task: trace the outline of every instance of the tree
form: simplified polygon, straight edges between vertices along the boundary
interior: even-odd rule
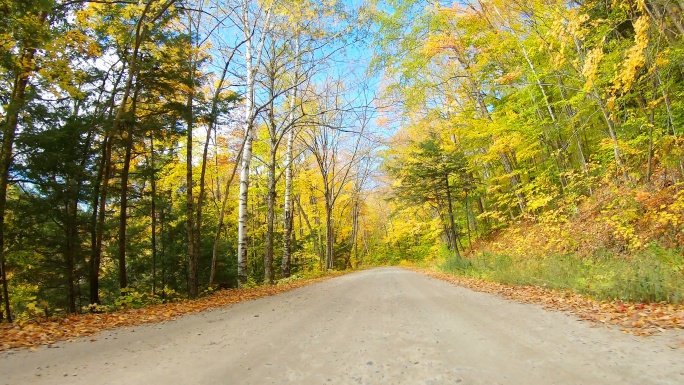
[[[467,180],[466,162],[462,154],[446,151],[438,136],[434,133],[429,133],[419,142],[409,143],[407,148],[397,148],[390,151],[387,167],[390,174],[394,177],[396,181],[393,187],[398,200],[407,204],[421,206],[426,203],[435,209],[443,223],[449,247],[458,256],[461,232],[456,223],[456,216],[454,208],[454,201],[465,192]],[[442,212],[446,207],[446,213]]]
[[[15,14],[16,16],[3,22],[0,33],[7,38],[6,52],[15,52],[15,54],[4,54],[2,68],[4,75],[9,75],[11,82],[11,93],[8,97],[7,107],[2,120],[2,129],[3,137],[0,167],[0,273],[3,283],[2,292],[4,300],[4,315],[8,322],[12,322],[8,285],[8,280],[5,251],[5,217],[7,198],[7,192],[13,159],[14,144],[20,116],[27,101],[26,91],[35,69],[36,53],[51,36],[50,24],[52,20],[49,16],[60,16],[52,14],[52,4],[48,2],[31,2],[27,5],[22,2],[12,1],[5,4],[7,14]]]
[[[247,240],[248,200],[251,157],[252,159],[252,146],[254,138],[254,126],[258,112],[264,107],[255,105],[256,90],[255,77],[260,65],[265,42],[271,28],[271,8],[254,7],[250,0],[244,0],[239,18],[241,25],[245,42],[243,58],[245,67],[245,93],[244,120],[245,144],[241,161],[239,202],[238,225],[238,284],[241,285],[247,282]]]
[[[329,80],[319,94],[315,104],[319,111],[310,115],[316,116],[313,121],[308,122],[307,127],[302,134],[302,138],[315,160],[322,182],[322,192],[325,203],[326,257],[325,269],[329,270],[334,268],[334,254],[335,232],[333,221],[333,213],[336,203],[344,190],[353,179],[354,172],[357,168],[360,156],[361,143],[371,116],[369,102],[361,97],[362,102],[360,106],[353,105],[354,99],[345,105],[344,85],[342,82]]]

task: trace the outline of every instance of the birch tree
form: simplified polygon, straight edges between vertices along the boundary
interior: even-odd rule
[[[258,5],[248,0],[244,0],[239,18],[245,43],[243,56],[245,76],[244,111],[244,123],[245,145],[242,156],[240,174],[239,206],[238,213],[238,282],[240,286],[247,282],[248,209],[248,200],[250,173],[250,165],[252,158],[252,146],[255,134],[255,122],[258,114],[264,107],[255,105],[256,91],[256,85],[255,78],[261,64],[261,58],[266,40],[271,28],[271,6]]]

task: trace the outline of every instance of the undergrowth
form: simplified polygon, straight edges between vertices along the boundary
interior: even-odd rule
[[[543,286],[555,289],[569,290],[604,300],[618,300],[637,302],[661,302],[684,303],[684,258],[681,249],[665,249],[656,245],[652,245],[630,257],[617,257],[607,252],[598,252],[588,257],[581,257],[571,254],[536,257],[512,257],[508,255],[484,252],[468,257],[447,257],[441,265],[441,269],[447,272],[514,285],[530,285]]]

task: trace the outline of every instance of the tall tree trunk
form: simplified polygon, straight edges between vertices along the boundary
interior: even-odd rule
[[[202,250],[201,243],[202,221],[203,220],[202,216],[205,196],[206,194],[206,174],[207,164],[208,150],[212,129],[212,125],[210,124],[207,129],[207,136],[204,144],[202,160],[200,172],[199,188],[200,188],[197,199],[196,212],[195,235],[195,250],[196,258],[198,261]]]
[[[265,36],[269,27],[271,14],[270,8],[266,11],[264,27],[257,46],[257,56],[255,61],[253,52],[252,41],[254,31],[248,17],[250,2],[244,0],[242,7],[242,13],[243,31],[246,43],[244,56],[246,76],[245,118],[244,125],[246,140],[242,161],[240,177],[240,185],[238,219],[238,285],[240,286],[247,282],[247,256],[248,236],[247,232],[248,216],[248,204],[249,172],[252,154],[252,147],[254,135],[254,126],[255,113],[254,109],[255,87],[255,75],[261,60],[261,55],[265,41]]]
[[[112,143],[114,130],[110,128],[105,130],[102,145],[102,152],[97,174],[96,181],[93,187],[93,198],[91,204],[91,210],[92,212],[90,220],[91,242],[91,255],[88,267],[89,273],[89,300],[90,304],[97,304],[100,302],[99,297],[99,274],[101,262],[102,241],[103,237],[105,215],[104,214],[111,170],[111,157]],[[107,122],[111,122],[115,109],[115,99],[116,93],[112,93],[108,102],[108,107]],[[122,69],[114,82],[114,89],[117,89],[124,74]]]
[[[329,270],[334,269],[334,230],[332,217],[333,213],[333,208],[332,204],[326,194],[326,247],[326,271]]]
[[[653,134],[655,119],[654,112],[652,109],[649,113],[649,142],[647,160],[647,171],[646,180],[649,184],[651,182],[653,162],[653,151],[654,141]]]
[[[186,108],[186,122],[187,126],[186,145],[186,201],[187,219],[188,261],[188,293],[190,298],[196,298],[198,294],[198,259],[195,241],[194,206],[193,187],[193,167],[192,163],[193,141],[193,136],[192,134],[194,122],[193,109],[194,87],[189,92]]]
[[[293,207],[291,199],[292,194],[293,164],[293,151],[295,135],[294,126],[294,113],[297,94],[297,82],[299,78],[299,67],[301,59],[301,46],[298,32],[295,38],[296,43],[295,54],[294,81],[295,85],[290,94],[289,107],[289,111],[287,121],[288,133],[285,157],[285,181],[284,204],[284,223],[283,246],[283,252],[281,266],[282,278],[290,277],[291,273],[291,250],[293,222]]]
[[[246,138],[246,142],[241,164],[239,200],[238,219],[238,286],[244,285],[247,281],[247,245],[248,237],[247,233],[248,209],[249,173],[250,162],[252,154],[252,131],[251,124],[249,122],[245,132]]]
[[[236,173],[237,168],[237,164],[244,148],[244,141],[236,159],[236,165],[226,186],[226,192],[222,199],[220,188],[218,169],[218,156],[215,157],[216,161],[215,165],[217,173],[216,178],[216,193],[217,199],[222,200],[221,210],[219,214],[219,221],[214,240],[212,252],[212,257],[210,269],[209,286],[213,286],[216,274],[216,268],[218,253],[218,245],[223,224],[229,188]],[[216,132],[216,127],[218,116],[218,106],[219,100],[230,64],[240,44],[234,49],[224,65],[220,79],[213,96],[209,126],[203,156],[203,162],[200,181],[201,187],[200,197],[203,201],[205,188],[204,183],[209,140],[212,130]],[[201,223],[201,202],[198,198],[198,223]],[[197,242],[200,243],[200,232],[198,229],[198,238]]]
[[[125,123],[124,136],[125,151],[123,167],[121,175],[120,200],[120,207],[118,237],[118,251],[119,281],[120,289],[125,289],[128,285],[126,267],[127,229],[129,176],[132,153],[133,141],[133,131],[131,127],[132,122]]]
[[[65,241],[65,254],[67,286],[67,296],[68,310],[71,315],[77,312],[76,304],[76,291],[74,274],[75,266],[75,259],[78,246],[78,231],[77,227],[78,203],[78,199],[71,199],[67,202],[65,211],[66,217],[65,230],[66,234]],[[68,181],[66,186],[73,185],[73,181]],[[70,193],[77,193],[72,187]]]
[[[121,290],[125,289],[128,285],[126,266],[127,240],[128,199],[130,166],[134,141],[133,137],[134,133],[134,126],[136,123],[136,119],[138,95],[140,90],[140,84],[136,84],[135,88],[131,101],[131,105],[130,116],[128,121],[122,123],[123,127],[122,133],[125,150],[124,157],[124,161],[121,175],[120,208],[118,238],[119,285]],[[123,121],[119,120],[120,124]]]
[[[353,199],[352,214],[352,228],[351,241],[352,249],[347,260],[347,265],[349,268],[353,268],[351,261],[352,257],[358,264],[358,232],[359,226],[360,204],[360,199],[357,193]]]
[[[150,0],[146,4],[135,26],[135,42],[133,51],[130,60],[128,75],[122,98],[113,123],[113,133],[121,131],[125,147],[125,155],[123,168],[121,178],[121,200],[120,204],[118,252],[119,262],[119,280],[120,288],[123,289],[127,287],[126,265],[125,261],[126,253],[127,204],[128,194],[128,180],[129,176],[131,155],[133,143],[133,129],[132,125],[135,120],[136,105],[139,91],[141,85],[136,83],[131,105],[131,114],[132,118],[126,121],[127,107],[131,91],[134,87],[134,80],[138,74],[138,60],[140,51],[140,47],[144,38],[145,30],[142,26],[146,25],[145,19],[154,1]],[[162,9],[166,9],[172,4],[174,0],[169,0]],[[100,215],[104,215],[103,211]]]
[[[267,210],[267,219],[266,250],[264,257],[264,278],[265,282],[272,284],[274,281],[273,262],[274,256],[274,231],[275,213],[276,191],[276,157],[277,157],[275,145],[272,142],[272,147],[269,156],[268,169],[268,173],[267,177],[268,181]]]
[[[471,215],[471,206],[468,202],[468,190],[465,191],[464,206],[465,216],[469,250],[472,251],[472,242],[471,231],[475,231],[475,222]],[[464,249],[464,253],[466,252]]]
[[[160,252],[161,272],[161,295],[162,299],[166,299],[166,270],[165,255],[166,257],[165,248],[165,243],[166,243],[164,238],[165,234],[165,224],[166,220],[164,207],[166,205],[162,204],[160,211],[160,230],[161,248]]]
[[[157,244],[156,240],[157,224],[157,218],[156,201],[157,197],[156,182],[156,170],[154,144],[154,139],[151,135],[150,140],[150,167],[152,168],[151,183],[151,210],[150,214],[151,220],[151,233],[152,265],[152,289],[153,295],[156,295],[157,289],[156,282],[157,284]]]
[[[216,176],[216,195],[221,201],[221,210],[219,213],[219,219],[214,238],[214,244],[211,255],[211,264],[209,276],[209,287],[213,286],[216,278],[216,265],[218,258],[218,246],[221,235],[226,209],[226,205],[228,201],[228,192],[235,176],[242,152],[245,146],[243,141],[235,161],[235,166],[226,185],[225,194],[221,195],[221,188],[220,186],[218,172]],[[221,74],[221,78],[214,94],[211,107],[211,119],[207,133],[207,142],[205,143],[201,179],[202,189],[204,189],[205,168],[203,163],[206,163],[209,140],[212,128],[216,132],[216,122],[218,118],[218,103],[229,66],[237,49],[237,46],[226,62]],[[216,158],[216,169],[218,170],[218,155]]]
[[[273,62],[268,70],[268,86],[270,102],[268,110],[267,128],[269,132],[270,141],[267,168],[267,199],[266,197],[267,213],[266,217],[267,227],[264,260],[264,281],[269,284],[273,284],[274,280],[273,262],[274,260],[274,233],[276,190],[276,171],[277,151],[280,141],[275,114],[275,107],[274,103],[275,97],[275,81],[276,76]],[[272,53],[274,59],[276,54]]]
[[[246,87],[244,131],[245,139],[245,147],[241,164],[238,218],[238,286],[244,285],[247,281],[247,247],[248,203],[249,175],[250,164],[252,155],[253,127],[253,122],[255,75],[254,70],[252,46],[252,31],[247,24],[248,20],[248,2],[244,0],[243,9],[243,14],[244,32],[246,43],[244,58],[246,66]]]
[[[99,304],[99,274],[101,262],[101,257],[104,229],[106,203],[111,172],[111,155],[113,138],[107,132],[103,145],[103,154],[101,170],[102,174],[100,183],[99,192],[94,196],[93,206],[97,208],[93,212],[91,223],[95,222],[95,239],[92,252],[89,269],[90,293],[90,304]]]
[[[608,130],[609,136],[613,144],[613,153],[617,171],[618,173],[622,172],[622,177],[625,182],[629,182],[630,181],[628,173],[622,159],[621,154],[619,147],[619,143],[617,135],[615,128],[615,122],[610,115],[610,114],[606,109],[603,100],[594,87],[595,96],[598,102],[599,107],[606,122]]]
[[[245,138],[242,143],[239,151],[236,157],[232,173],[226,184],[222,200],[221,208],[219,214],[218,224],[214,240],[210,277],[209,285],[212,286],[215,280],[217,260],[218,258],[218,248],[220,237],[220,235],[224,225],[225,214],[230,188],[236,174],[238,167],[241,162],[242,154],[245,147],[247,138]]]
[[[192,162],[193,156],[193,141],[194,119],[195,73],[197,69],[197,58],[195,52],[201,48],[193,45],[194,50],[189,56],[189,66],[188,70],[189,82],[189,89],[186,106],[186,122],[187,126],[186,139],[186,184],[187,212],[188,266],[188,292],[189,298],[196,298],[199,293],[199,261],[201,245],[202,196],[204,192],[204,181],[206,169],[206,157],[212,128],[210,124],[207,130],[207,135],[203,153],[201,168],[200,190],[195,207],[194,197],[193,166]],[[199,26],[201,22],[203,3],[198,3],[199,8],[196,21],[189,10],[187,14],[188,30],[192,43],[199,41]]]
[[[0,323],[3,321],[6,309],[10,309],[9,301],[5,302],[5,298],[9,298],[7,290],[7,286],[5,282],[6,278],[5,265],[4,261],[0,261],[0,280],[2,280],[2,290],[0,290]],[[8,317],[8,322],[12,322],[11,313],[9,319]]]
[[[444,181],[446,190],[446,195],[447,201],[450,230],[453,241],[454,250],[458,258],[460,255],[458,244],[458,235],[456,229],[451,191],[451,187],[449,181],[449,175],[445,173],[444,177]]]
[[[291,276],[291,249],[293,225],[293,211],[292,199],[293,159],[294,129],[290,128],[288,135],[286,152],[285,157],[285,180],[284,203],[284,223],[283,246],[283,252],[281,268],[283,279]]]

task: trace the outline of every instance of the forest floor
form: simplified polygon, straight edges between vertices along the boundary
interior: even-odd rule
[[[71,342],[57,342],[50,348],[11,350],[0,353],[0,384],[132,384],[144,383],[211,384],[239,383],[244,384],[319,384],[323,383],[352,384],[402,383],[409,384],[465,383],[472,384],[573,384],[584,383],[617,384],[684,384],[684,348],[677,347],[684,337],[682,330],[671,330],[648,337],[627,334],[614,327],[584,322],[564,312],[547,311],[537,305],[509,301],[499,296],[463,288],[404,269],[380,268],[357,272],[279,294],[186,316],[171,321],[109,330]]]

